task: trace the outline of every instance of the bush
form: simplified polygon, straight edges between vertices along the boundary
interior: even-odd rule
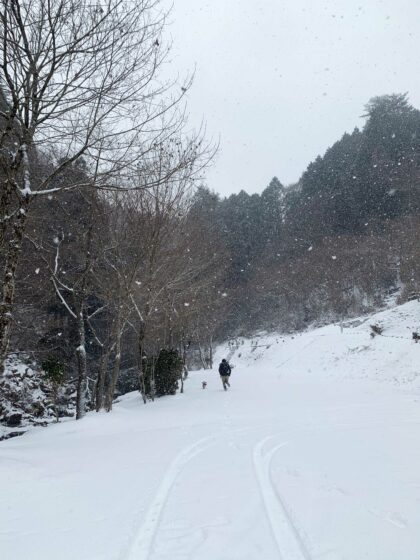
[[[54,357],[50,356],[41,364],[45,379],[54,386],[59,387],[64,381],[64,366],[60,360]]]
[[[57,357],[49,356],[42,364],[43,375],[46,381],[50,384],[52,388],[54,408],[57,422],[59,421],[58,396],[59,388],[64,382],[64,366],[61,361]]]
[[[155,392],[157,396],[168,395],[174,395],[178,388],[178,382],[183,371],[183,362],[177,350],[171,349],[162,349],[159,353],[155,366]]]
[[[384,329],[383,328],[383,327],[377,324],[372,324],[374,325],[370,325],[371,331],[371,336],[372,338],[376,336],[377,335],[382,335]]]
[[[175,395],[178,388],[178,382],[183,372],[183,362],[177,350],[171,349],[161,349],[157,357],[153,356],[144,359],[143,363],[144,379],[144,390],[147,397],[152,399],[156,396]]]

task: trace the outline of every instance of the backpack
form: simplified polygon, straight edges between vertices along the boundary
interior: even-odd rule
[[[230,373],[230,367],[228,363],[226,362],[222,362],[220,365],[220,374],[223,375],[229,375]]]

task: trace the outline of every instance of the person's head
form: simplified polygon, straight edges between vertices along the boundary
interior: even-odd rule
[[[226,363],[226,359],[222,359],[222,362],[225,363]]]

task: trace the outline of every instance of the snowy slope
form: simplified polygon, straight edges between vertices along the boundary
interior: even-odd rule
[[[263,335],[218,349],[218,359],[228,355],[234,364],[230,391],[223,392],[216,370],[191,373],[184,393],[143,407],[137,394],[126,395],[111,414],[91,414],[81,422],[66,422],[0,443],[0,558],[19,560],[255,560],[316,560],[418,560],[420,556],[420,381],[420,346],[410,339],[420,322],[420,303],[414,302],[344,326],[333,325],[296,336]],[[383,335],[370,339],[370,323],[384,326]],[[206,390],[201,389],[202,380],[209,382]]]
[[[414,301],[370,316],[324,327],[292,336],[261,335],[249,341],[240,339],[230,346],[220,350],[229,354],[233,363],[245,368],[263,359],[264,367],[274,368],[290,375],[295,372],[320,375],[324,378],[333,376],[339,378],[365,378],[381,382],[392,382],[396,384],[410,384],[410,391],[414,386],[420,388],[420,343],[414,344],[412,337],[413,332],[420,332],[420,302]],[[371,325],[380,325],[383,329],[383,334],[371,338]]]

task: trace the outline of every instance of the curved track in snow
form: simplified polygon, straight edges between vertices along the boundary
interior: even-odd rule
[[[274,436],[270,436],[265,438],[255,445],[253,453],[253,458],[255,471],[266,511],[272,531],[275,540],[282,560],[311,560],[311,557],[290,513],[283,499],[279,494],[271,481],[270,470],[272,460],[276,452],[287,444],[287,441],[276,445],[266,452],[264,452],[264,446]]]
[[[214,438],[208,437],[202,439],[191,445],[184,448],[176,457],[166,471],[153,500],[148,510],[143,523],[126,552],[119,558],[122,560],[147,560],[150,555],[156,533],[159,527],[161,516],[173,486],[176,480],[185,467],[191,462],[193,458],[202,452],[214,442]]]

